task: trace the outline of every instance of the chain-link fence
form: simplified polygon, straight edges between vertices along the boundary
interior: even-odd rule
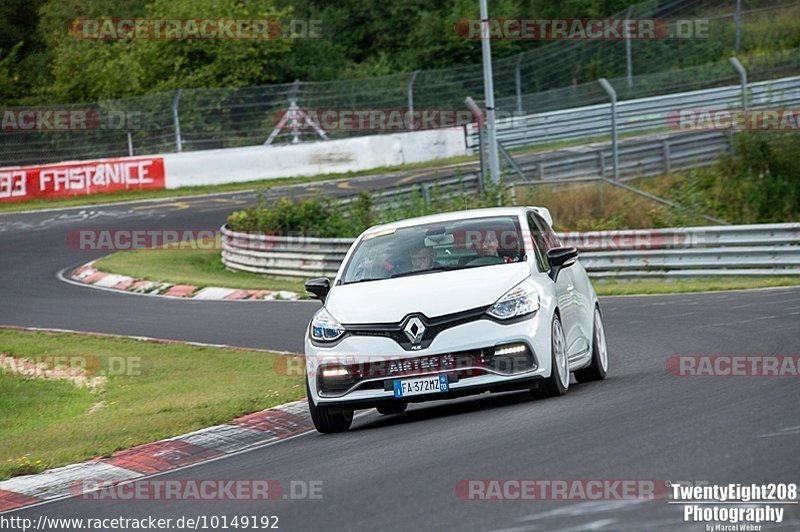
[[[601,76],[609,79],[621,100],[739,83],[737,75],[727,61],[708,61],[738,50],[752,82],[800,73],[800,47],[763,54],[748,53],[762,49],[765,39],[790,45],[798,41],[792,17],[800,17],[800,1],[764,0],[742,1],[743,9],[737,14],[737,0],[670,0],[663,2],[645,1],[612,16],[618,18],[653,18],[668,21],[671,34],[698,30],[707,38],[667,38],[656,40],[556,40],[521,54],[494,60],[494,83],[497,110],[510,113],[527,114],[607,102],[607,96],[596,80]],[[293,97],[301,109],[365,110],[370,109],[464,109],[464,96],[483,96],[483,78],[481,64],[446,69],[428,70],[371,78],[324,82],[312,82],[231,89],[193,89],[96,103],[54,106],[29,109],[40,114],[52,110],[86,112],[95,117],[92,128],[51,131],[5,131],[0,134],[0,166],[44,163],[65,160],[213,149],[265,144]],[[327,131],[329,139],[369,133],[366,131]],[[287,127],[273,141],[280,144],[296,140]],[[317,132],[305,127],[297,140],[317,140]],[[704,17],[699,27],[692,17]]]

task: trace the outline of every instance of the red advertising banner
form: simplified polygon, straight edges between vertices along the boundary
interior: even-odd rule
[[[45,199],[106,193],[129,190],[165,189],[165,174],[163,157],[153,157],[151,158],[130,158],[108,159],[28,167],[0,168],[0,202],[21,202],[36,199]]]

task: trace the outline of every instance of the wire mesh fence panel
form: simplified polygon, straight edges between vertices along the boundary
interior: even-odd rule
[[[82,112],[91,118],[87,127],[24,130],[4,127],[0,139],[0,166],[46,163],[65,160],[239,147],[297,142],[320,141],[321,135],[314,126],[322,126],[327,140],[420,128],[406,117],[400,127],[385,122],[386,111],[463,110],[465,96],[483,97],[483,72],[480,64],[349,80],[290,83],[256,87],[190,89],[94,103],[45,106],[27,109],[39,116],[54,112]],[[557,40],[534,46],[524,52],[492,60],[496,105],[499,115],[527,115],[606,104],[607,95],[595,80],[606,77],[616,90],[620,101],[739,84],[738,75],[725,58],[739,49],[750,83],[800,74],[800,48],[796,48],[800,13],[799,0],[745,0],[738,26],[734,0],[650,0],[636,4],[607,18],[655,20],[664,35],[655,39]],[[351,120],[353,113],[378,110],[382,120],[365,126]],[[332,110],[336,120],[323,123],[321,115]],[[292,101],[306,114],[287,113]],[[586,136],[591,136],[595,125],[589,120],[584,126]],[[777,46],[784,50],[755,54]],[[284,126],[271,137],[279,125]]]

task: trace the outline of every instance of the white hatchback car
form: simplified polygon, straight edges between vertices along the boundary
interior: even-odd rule
[[[597,297],[575,248],[563,247],[553,229],[549,210],[535,206],[462,211],[410,219],[370,228],[357,238],[349,250],[332,285],[327,278],[310,280],[305,285],[308,292],[323,302],[323,306],[312,318],[305,341],[308,401],[315,428],[324,433],[349,430],[355,409],[376,407],[381,414],[402,413],[410,402],[438,400],[483,392],[528,389],[538,398],[566,394],[573,371],[577,382],[604,379],[609,365],[602,318]]]

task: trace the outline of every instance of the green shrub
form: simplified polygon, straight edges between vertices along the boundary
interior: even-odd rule
[[[363,192],[350,202],[342,204],[331,198],[321,197],[299,200],[284,198],[273,200],[263,199],[254,207],[234,212],[228,217],[228,225],[235,231],[257,231],[271,234],[328,237],[355,237],[371,226],[402,219],[449,211],[499,205],[506,201],[503,187],[488,187],[482,198],[459,184],[446,187],[431,187],[426,195],[421,190],[400,201],[377,205],[369,192]]]
[[[800,218],[800,166],[797,161],[800,156],[800,136],[795,132],[765,132],[741,132],[734,137],[732,154],[723,154],[717,164],[711,167],[690,172],[668,193],[668,197],[693,211],[706,213],[733,223],[774,223],[796,221]]]

